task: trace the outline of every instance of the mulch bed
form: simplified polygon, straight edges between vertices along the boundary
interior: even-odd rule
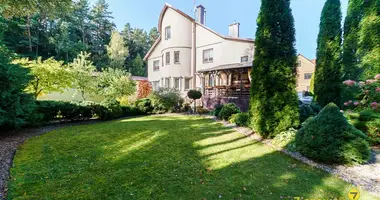
[[[6,199],[7,191],[7,183],[9,176],[9,171],[12,166],[14,156],[17,148],[25,141],[30,138],[36,136],[55,130],[62,128],[71,126],[96,123],[101,121],[94,119],[85,121],[69,123],[57,123],[42,127],[38,128],[30,128],[11,131],[6,132],[0,134],[0,200]]]

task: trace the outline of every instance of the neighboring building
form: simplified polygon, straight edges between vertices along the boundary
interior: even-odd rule
[[[315,70],[315,65],[313,61],[314,60],[310,60],[301,54],[299,54],[298,57],[298,63],[299,65],[298,70],[297,87],[297,91],[300,92],[306,91],[310,91],[310,82],[313,74]]]
[[[161,12],[158,23],[158,28],[160,36],[153,45],[144,58],[148,64],[148,79],[152,84],[154,90],[160,87],[171,87],[179,89],[184,95],[188,89],[200,89],[203,93],[203,105],[210,108],[219,103],[233,102],[239,105],[243,110],[247,108],[248,104],[250,87],[250,75],[255,47],[255,43],[253,39],[239,37],[239,33],[240,23],[234,23],[229,26],[229,36],[224,36],[216,32],[205,26],[206,18],[206,12],[204,7],[200,4],[196,9],[196,19],[193,18],[168,4],[165,5]],[[306,63],[301,60],[301,64]]]

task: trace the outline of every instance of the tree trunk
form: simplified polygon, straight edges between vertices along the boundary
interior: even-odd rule
[[[27,16],[27,26],[26,24],[28,34],[29,46],[29,51],[32,52],[32,45],[31,30],[31,21],[29,13]]]

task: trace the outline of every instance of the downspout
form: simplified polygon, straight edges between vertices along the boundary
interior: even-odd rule
[[[196,89],[196,22],[194,21],[192,25],[193,25],[192,32],[193,30],[192,37],[192,64],[191,68],[192,78],[193,79],[192,84],[192,88],[195,89]]]

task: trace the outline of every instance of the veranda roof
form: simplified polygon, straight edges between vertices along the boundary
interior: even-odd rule
[[[218,71],[226,70],[230,69],[247,68],[252,67],[252,62],[248,62],[246,63],[238,63],[223,65],[216,66],[211,68],[203,69],[196,71],[199,73],[205,72]]]

